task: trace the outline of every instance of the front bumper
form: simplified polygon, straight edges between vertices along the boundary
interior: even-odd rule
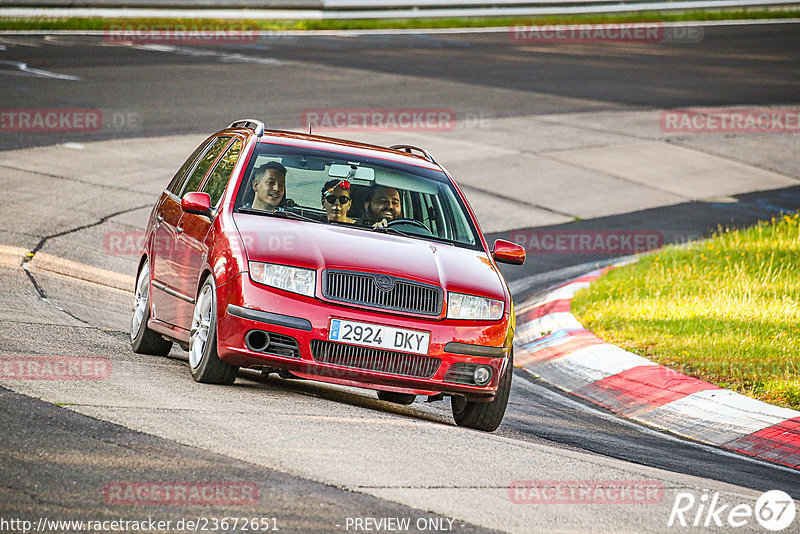
[[[285,369],[301,377],[321,381],[381,390],[427,394],[441,393],[463,395],[470,401],[487,402],[492,401],[507,365],[507,354],[513,338],[512,320],[508,312],[498,321],[468,321],[403,315],[353,306],[346,306],[259,285],[252,282],[246,272],[218,287],[217,332],[219,357],[228,363],[242,367]],[[388,355],[328,340],[331,318],[370,323],[431,333],[427,355],[400,354],[395,352]],[[454,382],[455,371],[472,368],[476,365],[491,367],[493,377],[487,386],[480,386]],[[278,340],[277,346],[261,351],[254,350],[247,335],[254,331],[266,332]],[[355,354],[344,361],[326,357],[339,350]],[[296,341],[297,350],[284,350],[286,338]],[[386,365],[375,363],[382,358]]]

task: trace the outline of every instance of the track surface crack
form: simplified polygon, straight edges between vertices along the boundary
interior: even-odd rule
[[[150,204],[139,205],[112,213],[102,217],[96,221],[42,237],[35,247],[24,257],[21,266],[24,271],[42,300],[54,308],[64,313],[70,317],[90,327],[97,328],[87,321],[81,318],[50,300],[47,295],[44,289],[38,282],[29,267],[29,263],[34,259],[36,254],[44,247],[48,240],[68,235],[88,229],[102,224],[115,217],[148,207]]]

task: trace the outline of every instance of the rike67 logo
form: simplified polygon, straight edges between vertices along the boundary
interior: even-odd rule
[[[677,493],[667,524],[668,527],[703,527],[707,528],[722,527],[737,528],[752,524],[753,518],[762,527],[770,531],[781,531],[793,524],[796,513],[796,505],[792,498],[785,492],[778,490],[771,490],[762,494],[754,504],[746,503],[733,504],[722,502],[718,491],[712,494],[704,493],[699,497],[687,492]]]

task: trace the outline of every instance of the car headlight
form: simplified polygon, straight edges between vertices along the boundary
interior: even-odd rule
[[[457,319],[494,320],[498,320],[502,317],[504,310],[504,301],[471,295],[450,292],[448,295],[448,301],[447,318]]]
[[[254,281],[262,284],[312,297],[315,295],[315,276],[316,272],[314,270],[268,263],[254,262],[249,262],[249,266],[250,278]]]

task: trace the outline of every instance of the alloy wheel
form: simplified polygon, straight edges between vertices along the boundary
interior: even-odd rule
[[[206,284],[203,288],[196,301],[192,318],[190,340],[190,352],[189,356],[192,369],[196,369],[200,364],[202,360],[211,327],[214,297],[212,287]]]

